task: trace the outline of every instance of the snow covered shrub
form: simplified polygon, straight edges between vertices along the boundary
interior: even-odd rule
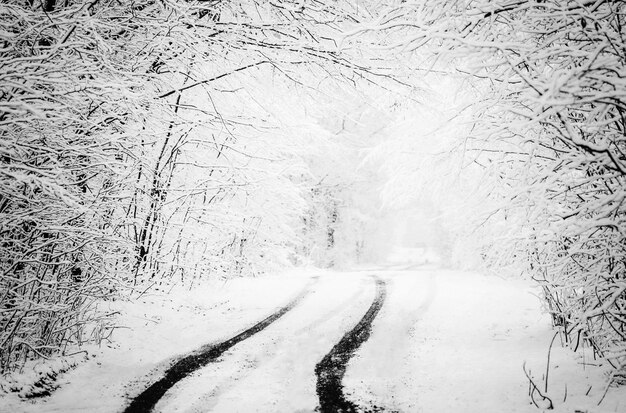
[[[596,4],[548,2],[507,9],[495,7],[492,12],[504,13],[509,20],[495,18],[499,30],[493,45],[500,41],[497,37],[519,30],[520,43],[499,52],[507,63],[498,77],[510,83],[507,87],[509,95],[500,95],[501,112],[514,113],[512,123],[501,129],[496,138],[503,139],[518,152],[496,161],[501,164],[517,163],[523,177],[507,177],[504,181],[514,189],[510,203],[524,215],[523,226],[530,232],[533,242],[525,243],[534,256],[543,258],[528,263],[527,269],[544,287],[545,297],[558,323],[563,325],[575,348],[584,339],[617,369],[626,369],[626,270],[624,266],[626,226],[626,151],[624,106],[626,87],[623,77],[626,60],[621,33],[625,8],[624,3]]]
[[[626,370],[626,270],[625,266],[626,204],[626,50],[624,36],[626,3],[594,1],[433,1],[390,6],[379,26],[367,25],[361,31],[384,30],[399,49],[421,51],[424,56],[435,56],[464,75],[478,97],[472,108],[475,116],[471,131],[462,137],[462,149],[467,159],[484,169],[490,183],[496,183],[489,197],[496,200],[503,215],[492,211],[477,220],[482,227],[502,226],[503,231],[485,254],[486,258],[497,262],[503,256],[519,262],[544,288],[546,301],[558,324],[563,325],[575,345],[584,338],[618,370]]]
[[[86,353],[81,352],[78,354],[62,357],[58,357],[53,360],[49,360],[44,363],[40,362],[32,362],[20,372],[6,377],[0,377],[0,394],[5,393],[16,393],[22,398],[34,398],[48,395],[58,387],[56,380],[57,376],[73,368],[89,357]]]
[[[341,78],[345,73],[376,77],[340,54],[332,37],[358,12],[340,2],[321,8],[314,2],[298,8],[289,2],[264,2],[249,0],[234,2],[73,0],[40,2],[8,0],[0,10],[0,374],[18,367],[30,358],[46,358],[56,352],[102,336],[103,315],[95,311],[97,301],[110,298],[127,285],[145,292],[142,282],[156,283],[175,274],[178,282],[201,277],[255,274],[272,260],[279,261],[295,250],[297,237],[291,224],[305,209],[300,189],[284,172],[298,154],[285,143],[292,137],[275,133],[282,124],[258,102],[273,95],[275,83],[318,85],[319,79],[302,68],[314,68],[325,76]],[[253,88],[261,83],[267,88],[264,94]]]
[[[132,259],[132,245],[125,241],[126,223],[121,218],[120,203],[126,196],[125,175],[129,169],[131,137],[124,133],[124,126],[140,109],[135,89],[138,85],[127,65],[129,56],[136,57],[136,51],[120,46],[133,31],[124,16],[132,16],[133,10],[124,6],[80,1],[34,3],[16,2],[3,3],[0,14],[2,48],[0,52],[0,186],[0,373],[13,369],[32,357],[47,357],[61,349],[91,340],[92,323],[99,324],[102,315],[90,311],[96,301],[113,295],[120,284],[117,275],[127,270]]]
[[[546,242],[536,248],[545,256],[543,265],[533,262],[535,268],[528,268],[535,279],[543,287],[544,297],[555,325],[562,327],[572,347],[577,348],[581,345],[591,346],[596,354],[607,359],[615,368],[623,368],[626,351],[626,324],[623,316],[626,305],[626,290],[624,282],[626,252],[624,245],[625,239],[610,233],[613,229],[599,228],[591,233],[585,233],[575,239],[568,238],[558,242]]]

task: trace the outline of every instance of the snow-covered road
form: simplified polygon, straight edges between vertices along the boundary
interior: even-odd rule
[[[349,272],[310,273],[305,275],[236,280],[211,293],[212,298],[186,297],[187,306],[159,317],[160,322],[135,325],[126,338],[128,346],[109,350],[62,377],[61,386],[51,397],[31,403],[8,400],[7,411],[50,412],[86,411],[95,412],[123,412],[146,388],[162,379],[169,368],[189,355],[223,342],[283,309],[280,315],[227,348],[217,356],[168,387],[153,409],[159,412],[320,412],[319,380],[315,368],[370,310],[371,331],[359,333],[364,341],[356,345],[341,381],[343,396],[360,411],[439,412],[538,412],[528,397],[528,382],[521,367],[525,361],[539,382],[545,369],[545,357],[552,334],[548,318],[540,313],[538,301],[527,283],[472,273],[447,271],[425,266],[401,269],[375,268]],[[572,378],[577,374],[584,376],[567,350],[554,348],[550,392],[557,402],[555,411],[571,411],[572,406],[588,406],[602,393],[602,388],[596,385],[585,400],[575,395],[585,393],[587,382]],[[610,395],[602,406],[611,406],[605,411],[621,411],[619,401]],[[569,399],[562,403],[564,385],[569,389]],[[372,307],[377,299],[381,305],[372,314]],[[338,411],[329,407],[320,411]],[[333,354],[333,360],[344,356]]]
[[[262,332],[246,340],[222,357],[219,362],[202,369],[189,378],[182,381],[158,403],[155,410],[163,412],[204,412],[208,411],[235,412],[289,412],[312,411],[317,405],[315,366],[367,310],[374,296],[374,283],[370,276],[343,276],[338,278],[321,277],[301,303]]]
[[[526,356],[524,341],[536,340],[536,336],[527,334],[531,321],[541,319],[538,311],[532,311],[529,319],[524,317],[536,302],[518,283],[470,274],[456,274],[420,267],[414,270],[394,271],[373,270],[320,276],[303,300],[292,310],[261,332],[240,343],[217,360],[177,383],[154,408],[159,412],[311,412],[322,403],[316,389],[315,367],[342,337],[358,323],[373,302],[376,290],[375,276],[385,280],[387,298],[373,325],[371,336],[357,351],[349,362],[343,384],[346,398],[364,411],[460,411],[474,405],[476,411],[498,411],[507,405],[507,411],[537,411],[529,402],[521,366]],[[337,411],[330,407],[323,411]]]

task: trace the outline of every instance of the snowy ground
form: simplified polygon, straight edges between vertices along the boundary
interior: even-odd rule
[[[368,309],[375,295],[374,274],[387,282],[387,298],[373,324],[372,334],[349,363],[343,383],[348,398],[362,406],[381,406],[387,411],[418,412],[538,412],[528,396],[528,381],[521,367],[525,363],[543,392],[547,351],[553,335],[548,318],[540,312],[539,303],[526,283],[475,274],[441,270],[423,258],[406,263],[399,256],[392,265],[349,272],[305,272],[217,283],[190,292],[174,291],[167,297],[152,295],[139,304],[119,308],[128,314],[119,322],[129,328],[117,330],[115,345],[92,351],[98,355],[60,378],[61,387],[49,397],[24,402],[12,394],[0,399],[0,412],[119,412],[176,359],[208,343],[222,341],[263,319],[306,288],[310,291],[298,305],[261,332],[237,344],[218,359],[177,384],[165,394],[154,410],[164,412],[313,412],[317,405],[315,366]],[[595,366],[589,351],[576,355],[558,345],[559,337],[552,351],[547,394],[552,398],[556,412],[626,412],[626,389],[610,389],[600,407],[596,405],[604,393],[603,368]]]

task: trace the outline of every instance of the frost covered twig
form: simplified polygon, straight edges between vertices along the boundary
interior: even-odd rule
[[[538,408],[553,409],[553,403],[551,399],[543,393],[541,391],[535,383],[533,379],[530,374],[530,372],[526,370],[526,363],[524,362],[523,366],[523,370],[528,380],[531,387],[530,395],[532,403]],[[537,393],[541,399],[539,402],[535,399],[535,393]]]

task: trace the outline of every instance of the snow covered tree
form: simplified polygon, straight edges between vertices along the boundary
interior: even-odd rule
[[[94,302],[110,294],[118,286],[114,274],[129,266],[128,244],[125,238],[125,222],[117,220],[116,211],[119,200],[124,198],[124,180],[133,139],[124,126],[144,110],[138,91],[139,85],[129,64],[141,55],[140,48],[128,41],[138,30],[131,16],[143,4],[125,5],[48,1],[43,3],[8,2],[0,10],[2,46],[0,53],[0,135],[0,176],[2,180],[0,198],[0,370],[10,369],[32,355],[45,357],[70,343],[79,343],[104,335],[100,327],[91,328],[89,322],[101,316],[90,312]]]
[[[499,186],[489,196],[508,205],[492,212],[489,221],[504,228],[518,228],[516,237],[501,237],[492,247],[492,252],[519,260],[544,287],[546,301],[557,323],[562,325],[575,346],[585,341],[623,373],[626,366],[626,323],[625,210],[626,151],[624,105],[626,90],[624,71],[626,60],[623,35],[625,6],[623,2],[587,1],[523,1],[455,1],[393,2],[375,24],[355,28],[353,34],[372,30],[388,33],[387,47],[420,53],[428,67],[443,68],[465,74],[479,93],[473,109],[476,118],[472,130],[462,137],[466,159],[482,166]]]
[[[10,370],[31,357],[45,357],[88,340],[97,340],[110,332],[95,304],[130,285],[142,291],[172,274],[185,281],[209,276],[254,273],[266,263],[289,260],[299,240],[294,226],[306,209],[304,192],[297,180],[302,171],[285,172],[286,168],[301,161],[298,150],[285,143],[291,137],[277,132],[281,121],[259,103],[262,91],[267,99],[276,85],[284,94],[287,86],[313,90],[321,79],[384,79],[389,74],[373,67],[371,59],[356,50],[342,51],[336,46],[339,35],[349,23],[358,22],[368,9],[344,1],[325,5],[316,1],[288,2],[152,1],[117,2],[57,1],[41,2],[6,1],[0,11],[0,269],[0,371]]]

